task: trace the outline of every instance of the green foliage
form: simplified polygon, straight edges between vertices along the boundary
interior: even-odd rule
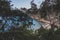
[[[55,7],[55,10],[60,11],[60,0],[57,0],[57,3]]]
[[[10,0],[8,1],[4,0],[0,0],[0,15],[1,15],[5,14],[4,15],[8,13],[10,13],[11,9]],[[3,14],[1,14],[1,13],[2,13]]]
[[[18,9],[12,10],[11,11],[11,6],[9,1],[5,1],[5,0],[2,1],[0,0],[0,15],[1,13],[4,14],[5,12],[5,16],[2,15],[3,18],[6,19],[7,22],[7,18],[8,19],[6,15],[11,16],[13,16],[15,19],[15,16],[19,16],[22,17],[18,20],[17,21],[20,22],[21,21],[22,22],[23,20],[24,24],[23,22],[23,26],[22,26],[17,29],[16,28],[12,26],[11,30],[8,31],[10,32],[1,32],[0,35],[0,40],[60,40],[60,28],[55,31],[54,28],[47,30],[42,27],[41,27],[36,31],[34,32],[31,28],[29,31],[28,27],[29,29],[30,27],[33,23],[28,21],[30,20],[27,14],[25,14],[19,10]],[[48,13],[51,9],[50,10],[51,6],[48,6],[48,2],[45,1],[42,5],[43,5],[41,9],[40,10],[41,14],[42,12],[41,16],[42,18],[46,18],[47,12],[48,10]],[[38,12],[39,11],[36,6],[33,6],[37,8],[32,9],[34,8],[30,9],[29,9],[28,13],[30,13],[30,12],[34,14]],[[57,3],[54,8],[57,8],[55,9],[59,11],[60,9],[60,0],[57,0]],[[4,31],[4,27],[6,23],[5,21],[5,23],[2,27],[1,29]],[[26,24],[26,20],[28,23],[29,24]],[[11,19],[11,20],[15,21],[17,20],[15,20]],[[32,10],[33,9],[33,11],[29,11]],[[31,4],[34,5],[36,4]],[[24,18],[25,16],[25,20]],[[54,27],[53,25],[52,27]],[[14,22],[13,21],[13,23],[14,23]],[[17,23],[17,25],[18,25],[18,24]],[[16,25],[16,27],[17,27],[17,26]]]

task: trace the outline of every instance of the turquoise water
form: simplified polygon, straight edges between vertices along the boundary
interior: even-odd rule
[[[0,17],[0,22],[2,22],[2,25],[5,24],[4,29],[5,32],[9,31],[11,28],[12,27],[18,28],[23,25],[26,24],[26,22],[25,21],[21,21],[19,17],[18,16],[14,17],[10,17],[4,18],[1,16]],[[33,22],[33,25],[31,25],[31,29],[35,30],[40,28],[40,24],[37,20],[29,18],[31,19],[27,20],[32,22]],[[1,29],[0,32],[2,31]],[[32,20],[33,20],[34,21],[32,21]],[[29,23],[27,23],[27,24],[28,24]],[[0,27],[1,27],[1,26],[0,25]]]
[[[32,29],[36,30],[40,28],[41,27],[40,22],[36,21],[38,20],[33,19],[33,22]]]

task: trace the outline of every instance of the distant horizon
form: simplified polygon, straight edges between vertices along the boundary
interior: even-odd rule
[[[27,8],[27,9],[31,8],[30,2],[33,0],[10,0],[12,1],[11,4],[13,4],[12,8],[16,8],[15,7],[19,9],[22,8]],[[38,9],[39,8],[41,3],[45,0],[35,0],[34,3],[37,4]]]

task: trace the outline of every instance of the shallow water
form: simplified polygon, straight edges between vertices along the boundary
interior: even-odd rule
[[[40,28],[41,27],[40,22],[36,21],[38,20],[33,19],[33,22],[32,29],[36,30]]]

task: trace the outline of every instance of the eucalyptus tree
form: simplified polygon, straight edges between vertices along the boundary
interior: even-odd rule
[[[39,33],[39,38],[40,38],[40,40],[60,40],[60,39],[59,39],[60,37],[58,35],[60,35],[59,33],[60,33],[60,32],[58,32],[60,28],[56,30],[54,30],[56,26],[57,28],[60,27],[60,26],[54,24],[57,23],[57,22],[59,18],[58,18],[58,15],[56,15],[58,10],[59,11],[58,7],[59,7],[59,5],[58,6],[57,5],[59,2],[57,2],[58,0],[54,0],[54,1],[50,0],[48,1],[48,0],[46,0],[43,2],[42,7],[40,8],[40,10],[42,13],[46,13],[46,16],[48,16],[50,22],[50,25],[51,25],[51,29],[48,30],[45,29],[45,30],[43,28],[41,28],[38,30],[38,33]],[[51,1],[53,4],[50,4]],[[43,14],[41,16],[44,18],[44,16],[42,16]],[[54,17],[52,18],[52,16]],[[41,32],[42,29],[42,32]],[[55,14],[53,15],[53,14]],[[57,21],[56,20],[57,19]],[[51,22],[53,22],[51,23]],[[45,32],[43,33],[43,32]],[[40,35],[42,35],[40,36]],[[53,20],[52,20],[53,19]],[[48,26],[49,27],[49,26]],[[43,30],[44,30],[44,31]],[[42,34],[41,33],[42,33]]]

